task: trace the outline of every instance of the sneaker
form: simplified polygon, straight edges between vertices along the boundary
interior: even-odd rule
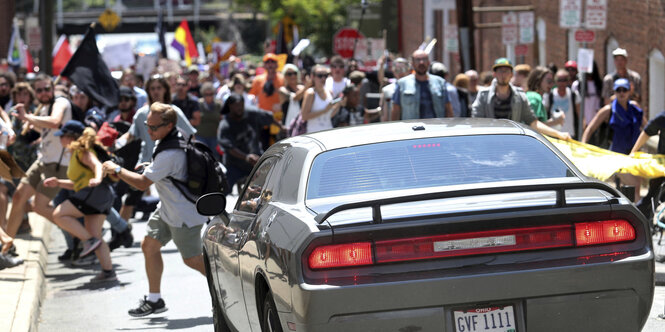
[[[97,257],[94,255],[89,255],[87,256],[78,258],[78,259],[72,261],[70,265],[78,267],[83,266],[88,266],[93,265],[98,263]]]
[[[61,255],[60,255],[57,257],[60,262],[67,262],[72,260],[73,253],[74,251],[70,249],[68,249]]]
[[[83,245],[83,249],[80,254],[79,257],[84,257],[90,254],[96,250],[98,248],[102,241],[101,240],[94,237],[92,237],[84,242]]]
[[[106,271],[102,270],[94,277],[90,280],[90,283],[96,283],[111,282],[118,281],[117,276],[114,270]]]
[[[128,313],[130,316],[137,317],[142,317],[151,314],[155,313],[160,313],[164,312],[168,310],[165,306],[165,302],[161,298],[156,302],[151,302],[147,300],[147,296],[144,296],[143,300],[140,300],[139,306],[138,308],[129,310]]]
[[[24,260],[19,258],[11,257],[10,255],[0,254],[0,270],[5,268],[9,268],[14,267],[20,265],[24,263]]]
[[[120,233],[113,232],[113,236],[108,244],[111,252],[112,251],[122,246],[126,248],[132,248],[134,239],[131,232],[131,228],[127,228],[124,232]]]

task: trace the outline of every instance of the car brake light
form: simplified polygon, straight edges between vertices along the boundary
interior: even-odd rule
[[[308,260],[310,269],[338,268],[404,261],[510,252],[603,244],[630,241],[636,239],[636,230],[627,220],[607,220],[605,221],[583,222],[574,224],[541,226],[461,233],[384,240],[373,242],[361,242],[319,246],[313,249]]]
[[[581,246],[619,242],[634,240],[636,235],[635,230],[631,224],[624,220],[608,220],[606,221],[580,223],[575,224],[576,245]]]
[[[371,242],[360,242],[358,243],[353,243],[334,245],[327,245],[315,248],[309,257],[309,267],[313,269],[344,267],[366,265],[373,264]]]
[[[484,254],[572,246],[572,237],[570,225],[535,227],[464,233],[381,241],[376,241],[376,262],[380,263],[435,258]]]

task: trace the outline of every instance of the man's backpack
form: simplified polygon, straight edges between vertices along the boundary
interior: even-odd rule
[[[201,142],[196,140],[193,134],[187,141],[180,135],[175,135],[169,134],[163,141],[158,144],[153,155],[153,160],[159,152],[169,149],[183,149],[186,154],[187,168],[186,175],[186,179],[182,181],[169,176],[168,178],[183,195],[188,200],[193,203],[201,196],[208,193],[217,192],[223,192],[227,189],[228,185],[222,164],[216,160],[213,153],[208,146]]]

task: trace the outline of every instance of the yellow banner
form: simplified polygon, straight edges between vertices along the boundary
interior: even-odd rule
[[[639,152],[632,156],[622,154],[600,148],[593,145],[583,143],[573,140],[565,141],[545,136],[563,153],[571,160],[578,169],[586,175],[604,181],[608,180],[613,173],[628,173],[637,176],[649,179],[665,176],[665,155],[659,154],[655,155]]]

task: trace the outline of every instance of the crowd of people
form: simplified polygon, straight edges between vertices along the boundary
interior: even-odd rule
[[[163,264],[160,249],[172,239],[185,264],[200,273],[204,273],[200,232],[206,218],[197,214],[194,205],[182,196],[170,179],[184,180],[187,161],[183,150],[165,148],[169,141],[186,140],[192,135],[209,147],[226,167],[229,193],[247,177],[263,152],[272,144],[282,138],[339,127],[386,121],[450,117],[477,117],[512,120],[526,125],[543,134],[565,140],[574,138],[626,154],[639,150],[650,135],[665,135],[665,113],[648,124],[639,105],[641,82],[639,75],[627,68],[628,51],[618,48],[613,52],[616,70],[602,78],[595,65],[592,73],[586,75],[586,91],[582,97],[580,76],[575,61],[566,61],[563,68],[512,64],[507,58],[498,58],[487,72],[471,70],[451,78],[444,63],[430,61],[430,55],[422,50],[415,50],[409,58],[380,57],[374,70],[359,71],[356,62],[334,56],[322,63],[303,66],[301,60],[279,66],[280,57],[268,52],[257,66],[231,67],[224,76],[212,66],[206,71],[197,66],[183,67],[181,72],[155,72],[145,80],[128,68],[119,81],[118,107],[102,107],[87,93],[66,80],[39,74],[30,82],[15,77],[11,72],[0,73],[0,124],[8,142],[7,149],[27,175],[20,179],[0,181],[0,268],[13,267],[23,262],[15,253],[14,236],[28,229],[27,212],[33,211],[57,225],[64,231],[68,248],[58,259],[75,265],[99,263],[101,270],[90,282],[109,282],[118,280],[111,263],[111,251],[121,246],[130,247],[134,242],[129,221],[140,206],[151,212],[141,247],[144,254],[149,291],[138,307],[129,311],[131,316],[142,316],[167,310],[160,293]],[[639,200],[639,178],[621,175],[622,182],[636,185],[635,198]],[[112,237],[108,244],[103,240],[102,226],[105,220],[111,225]],[[151,205],[150,187],[154,184],[160,203]],[[581,102],[585,110],[580,132],[578,122]],[[661,140],[658,151],[665,153],[665,140]],[[650,184],[656,187],[663,182],[661,178]],[[649,213],[643,198],[642,211]]]

